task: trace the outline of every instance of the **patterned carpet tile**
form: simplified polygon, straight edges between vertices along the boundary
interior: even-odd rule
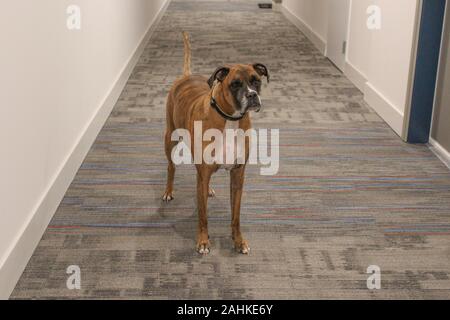
[[[79,171],[13,293],[12,298],[177,299],[415,299],[450,298],[450,172],[426,147],[406,144],[365,104],[362,94],[292,25],[280,13],[257,9],[254,1],[178,1],[173,1],[141,57],[112,113]],[[166,96],[172,82],[181,74],[183,49],[180,31],[190,31],[192,38],[194,72],[209,75],[221,64],[233,62],[260,62],[268,65],[272,75],[272,83],[264,85],[263,111],[254,117],[255,128],[280,129],[280,170],[276,176],[260,176],[260,166],[249,166],[242,209],[243,229],[252,247],[251,256],[240,256],[233,251],[231,242],[228,173],[220,171],[212,180],[217,196],[208,203],[212,252],[209,257],[199,257],[194,251],[197,220],[195,197],[195,169],[189,165],[177,168],[174,203],[164,204],[160,200],[164,189],[167,163],[163,151],[163,139]],[[382,272],[382,289],[373,291],[367,289],[367,267],[378,265]],[[71,264],[81,268],[81,290],[67,290],[67,270]]]

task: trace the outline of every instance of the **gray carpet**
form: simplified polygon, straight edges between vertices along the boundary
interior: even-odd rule
[[[11,298],[44,298],[245,299],[392,299],[396,298],[417,299],[450,298],[450,172],[426,147],[404,144],[364,102],[362,94],[316,50],[306,38],[279,13],[257,9],[254,1],[179,1],[173,1],[142,56],[116,106],[72,184],[16,288]],[[253,118],[256,127],[281,129],[281,166],[278,176],[261,177],[257,165],[248,169],[242,212],[243,228],[252,248],[251,256],[240,256],[232,250],[227,172],[221,172],[214,177],[213,185],[218,195],[209,205],[212,252],[207,258],[195,254],[196,211],[195,196],[195,168],[182,166],[177,172],[175,201],[167,205],[161,202],[166,176],[166,161],[163,150],[164,108],[166,95],[171,84],[182,71],[183,44],[180,34],[182,30],[190,31],[192,38],[194,72],[209,75],[221,64],[237,62],[260,62],[268,65],[272,73],[272,83],[264,88],[264,111]],[[368,291],[366,270],[369,265],[378,265],[382,272],[382,290]],[[70,291],[66,287],[66,268],[77,264],[81,269],[81,290]]]

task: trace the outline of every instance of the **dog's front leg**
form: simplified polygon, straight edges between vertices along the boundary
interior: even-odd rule
[[[235,247],[236,250],[243,254],[249,254],[250,250],[248,243],[243,237],[241,232],[240,225],[240,220],[241,202],[243,190],[245,174],[245,166],[243,165],[232,170],[230,174],[231,178],[230,188],[231,198],[232,220],[232,235]]]
[[[198,227],[197,242],[197,251],[201,254],[209,255],[210,249],[210,245],[208,229],[207,205],[209,194],[209,185],[212,173],[211,169],[203,165],[197,167],[197,202],[199,223]]]

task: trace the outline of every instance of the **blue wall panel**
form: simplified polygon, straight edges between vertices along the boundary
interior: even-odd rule
[[[413,89],[409,128],[408,129],[408,142],[413,143],[427,143],[429,140],[430,133],[437,76],[444,19],[446,0],[423,0],[423,6],[421,14],[421,24],[419,34],[415,77]]]

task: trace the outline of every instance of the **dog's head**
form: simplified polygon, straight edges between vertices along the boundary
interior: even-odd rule
[[[262,77],[266,77],[268,82],[270,81],[270,76],[267,67],[262,64],[257,63],[252,65],[237,65],[221,67],[216,70],[208,81],[208,85],[212,88],[216,80],[222,83],[222,87],[223,95],[227,103],[233,106],[237,112],[243,114],[249,111],[254,111],[259,112],[262,106],[260,97],[262,84]]]

